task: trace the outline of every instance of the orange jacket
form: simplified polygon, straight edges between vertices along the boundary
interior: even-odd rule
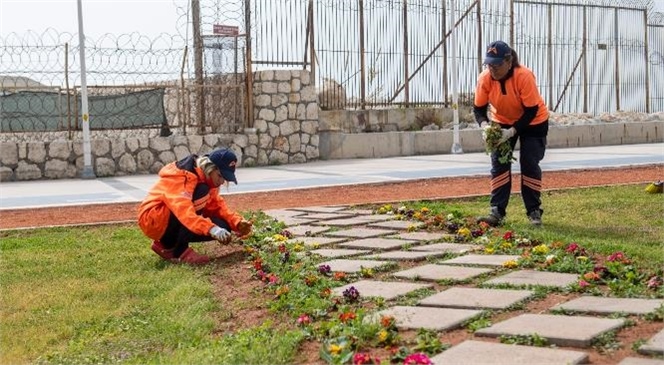
[[[192,155],[182,160],[165,165],[159,172],[159,179],[149,191],[147,196],[138,208],[138,224],[145,235],[154,240],[161,239],[167,227],[171,211],[182,224],[195,234],[202,235],[208,235],[211,228],[215,225],[208,217],[219,217],[228,222],[232,230],[236,231],[238,223],[242,220],[242,216],[230,210],[221,196],[218,188],[211,188],[207,197],[200,199],[196,202],[197,208],[203,206],[203,214],[198,216],[192,197],[196,186],[201,183],[205,183],[206,179],[202,170],[193,163],[197,156]]]
[[[483,71],[478,78],[474,102],[476,106],[485,106],[488,102],[491,106],[492,119],[502,124],[509,125],[513,125],[516,121],[520,119],[524,112],[524,107],[531,107],[538,106],[537,114],[529,124],[536,125],[544,122],[548,120],[548,110],[537,88],[535,77],[532,71],[523,66],[513,68],[513,75],[504,81],[505,85],[501,87],[501,82],[493,79],[488,69]]]

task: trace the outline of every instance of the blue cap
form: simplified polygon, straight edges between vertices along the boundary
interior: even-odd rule
[[[490,44],[487,48],[484,64],[489,64],[496,65],[500,64],[504,61],[507,56],[511,55],[511,49],[505,42],[501,41],[495,41]]]
[[[223,148],[214,151],[208,155],[209,159],[212,161],[219,170],[222,176],[226,181],[233,182],[237,185],[237,180],[235,175],[235,171],[237,162],[237,158],[234,152],[228,149],[223,149]]]

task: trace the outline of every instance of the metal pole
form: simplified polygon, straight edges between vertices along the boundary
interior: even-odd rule
[[[450,50],[452,71],[451,72],[452,95],[453,123],[453,144],[451,149],[451,153],[456,154],[461,154],[463,151],[460,143],[459,132],[459,122],[458,99],[458,78],[457,55],[456,32],[456,21],[455,17],[456,7],[456,0],[451,0],[451,22],[454,26],[450,33],[450,41],[451,45]]]
[[[192,14],[192,20],[194,43],[194,48],[195,82],[197,101],[197,113],[199,129],[199,132],[205,132],[206,125],[205,116],[205,94],[203,74],[203,47],[200,26],[200,5],[199,0],[191,0]]]
[[[81,178],[86,179],[96,178],[95,174],[92,167],[91,160],[90,128],[89,126],[90,118],[88,112],[88,104],[86,78],[85,53],[85,40],[83,28],[82,13],[82,0],[77,0],[78,16],[78,23],[79,41],[80,55],[81,77],[82,122],[83,132],[83,149],[84,165],[81,174]]]

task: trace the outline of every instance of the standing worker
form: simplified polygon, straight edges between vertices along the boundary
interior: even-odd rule
[[[504,42],[497,40],[488,46],[484,62],[486,69],[479,75],[474,100],[474,116],[481,128],[487,128],[490,123],[488,115],[489,104],[491,108],[491,119],[501,127],[502,136],[499,143],[509,143],[513,151],[517,140],[520,142],[521,192],[528,218],[533,225],[540,226],[542,222],[541,194],[542,184],[542,173],[539,165],[545,154],[548,125],[548,110],[538,90],[534,74],[531,70],[519,64],[517,53]],[[495,227],[502,224],[505,217],[512,187],[511,161],[500,162],[498,150],[491,153],[491,206],[489,214],[477,220]],[[483,134],[486,142],[486,133]]]
[[[146,236],[154,240],[151,247],[154,252],[167,261],[200,265],[208,263],[211,258],[196,252],[189,246],[189,242],[198,242],[216,240],[223,244],[229,244],[232,238],[231,231],[235,231],[241,236],[250,235],[252,228],[252,223],[246,220],[240,215],[230,210],[219,193],[219,187],[233,182],[237,184],[235,173],[237,157],[230,149],[219,149],[200,157],[193,154],[163,167],[159,173],[159,178],[139,207],[138,224]]]

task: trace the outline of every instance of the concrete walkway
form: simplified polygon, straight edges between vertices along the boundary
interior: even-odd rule
[[[373,159],[334,160],[292,165],[244,168],[239,168],[237,172],[239,184],[231,186],[227,194],[370,183],[446,177],[489,175],[489,156],[484,153],[468,153],[464,154],[426,155]],[[132,176],[90,179],[48,180],[0,183],[0,210],[12,209],[107,203],[140,202],[157,179],[157,175],[134,175]],[[552,171],[595,168],[611,168],[664,163],[664,143],[575,148],[549,149],[541,165],[544,171]],[[513,167],[515,172],[519,171],[518,164]]]
[[[426,329],[440,332],[457,329],[486,313],[491,317],[492,311],[509,312],[522,307],[530,301],[540,301],[533,288],[564,288],[580,280],[576,274],[515,269],[506,270],[501,264],[520,256],[483,254],[481,245],[456,243],[451,235],[441,234],[404,239],[404,234],[418,222],[393,221],[403,224],[388,225],[390,215],[373,215],[365,210],[354,210],[350,207],[336,206],[271,210],[265,212],[279,220],[293,222],[287,229],[296,236],[290,240],[313,248],[310,252],[320,258],[320,265],[328,265],[333,272],[358,273],[371,268],[388,273],[377,279],[367,277],[332,290],[339,297],[352,286],[364,297],[382,297],[388,307],[372,315],[376,321],[383,315],[394,316],[398,328],[404,330]],[[610,332],[618,334],[627,328],[629,321],[625,316],[642,316],[654,312],[664,304],[664,299],[619,298],[582,296],[534,313],[522,313],[493,323],[474,332],[472,339],[462,342],[431,358],[434,364],[543,364],[559,365],[587,363],[593,342]],[[622,348],[635,348],[628,358],[621,360],[620,365],[639,364],[664,365],[664,324],[660,323],[660,332],[640,343],[621,343]],[[509,345],[485,339],[498,337],[525,338],[536,335],[546,346]],[[398,299],[417,290],[434,290],[414,305],[398,305]],[[444,289],[435,293],[433,282],[445,281]],[[399,269],[399,261],[411,261],[407,269]],[[376,217],[383,223],[376,228]],[[342,220],[344,225],[335,225]]]

